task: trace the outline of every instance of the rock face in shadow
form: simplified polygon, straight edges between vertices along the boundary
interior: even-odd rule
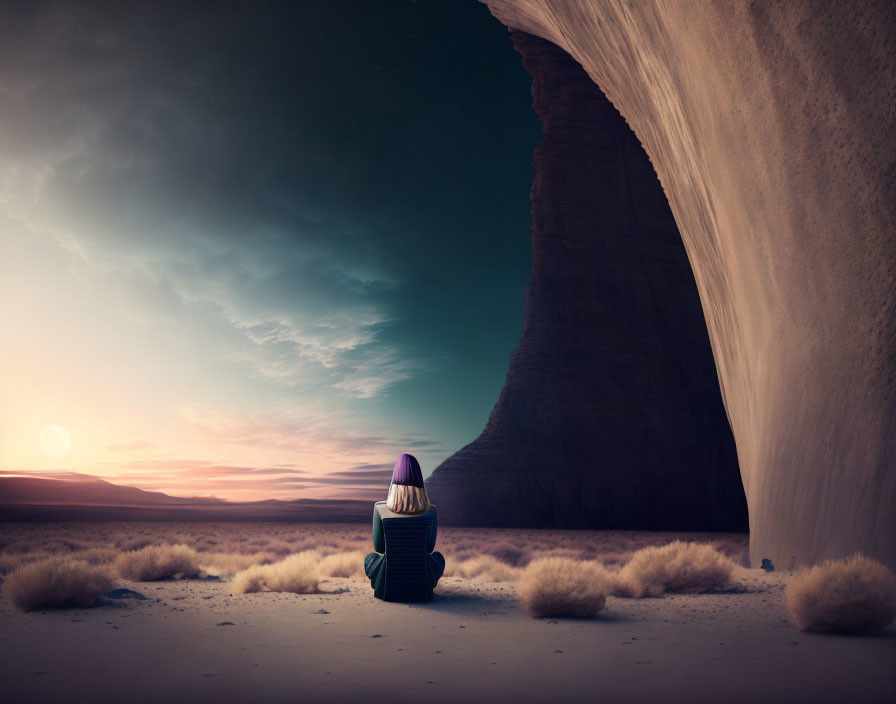
[[[534,151],[535,180],[531,191],[533,267],[526,294],[524,334],[511,359],[505,387],[481,436],[440,465],[427,483],[443,522],[470,525],[717,530],[746,530],[747,513],[732,434],[725,413],[696,285],[675,221],[648,158],[624,120],[575,60],[547,40],[513,31],[512,39],[533,79],[534,108],[543,122],[543,138]]]
[[[764,557],[779,564],[810,563],[859,550],[896,567],[896,178],[896,50],[896,4],[889,2],[703,2],[552,0],[486,0],[493,14],[508,26],[548,39],[575,57],[625,117],[649,155],[664,188],[693,267],[735,442],[750,512],[751,556],[754,566]],[[571,233],[594,213],[569,212],[562,230]],[[588,489],[599,503],[603,489],[589,484]]]

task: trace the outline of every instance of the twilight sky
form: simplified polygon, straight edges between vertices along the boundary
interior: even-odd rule
[[[529,81],[503,27],[475,0],[289,2],[285,3],[5,3],[0,15],[0,471],[78,472],[166,493],[244,499],[311,497],[378,498],[400,451],[416,453],[427,476],[441,460],[478,435],[502,387],[509,357],[522,332],[524,288],[529,272],[531,153],[541,129],[530,107]],[[38,444],[42,429],[54,423],[68,429],[73,445],[63,458],[50,458]]]

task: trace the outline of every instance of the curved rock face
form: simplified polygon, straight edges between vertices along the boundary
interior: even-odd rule
[[[620,115],[577,62],[550,42],[521,32],[511,32],[514,43],[533,79],[534,108],[543,122],[543,139],[536,147],[534,161],[536,175],[531,194],[533,217],[533,269],[526,296],[526,323],[522,340],[512,356],[506,384],[481,437],[444,462],[427,483],[443,522],[478,525],[620,528],[746,530],[747,514],[734,443],[723,405],[697,290],[684,247],[660,185],[644,151]]]
[[[896,163],[893,146],[896,141],[896,4],[889,2],[668,2],[664,0],[487,0],[492,11],[504,24],[552,41],[581,63],[631,125],[650,157],[667,195],[694,270],[749,504],[752,560],[769,557],[778,563],[809,563],[859,550],[896,566]],[[570,217],[566,226],[573,233],[579,221]]]

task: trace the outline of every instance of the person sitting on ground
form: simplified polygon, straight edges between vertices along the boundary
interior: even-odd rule
[[[385,601],[416,602],[429,601],[434,598],[433,590],[444,571],[446,558],[439,552],[434,552],[437,532],[437,520],[436,507],[431,503],[425,488],[419,463],[414,456],[404,453],[396,461],[386,501],[375,502],[373,513],[373,542],[375,551],[365,557],[365,571],[374,590],[374,596]]]

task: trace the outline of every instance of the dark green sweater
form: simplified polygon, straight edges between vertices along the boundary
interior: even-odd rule
[[[375,553],[369,554],[365,560],[365,571],[370,579],[376,597],[389,601],[430,601],[433,597],[433,589],[444,571],[445,561],[441,554],[434,551],[437,533],[437,514],[434,506],[423,514],[398,514],[391,511],[383,501],[374,505],[373,520],[373,538]]]
[[[399,514],[391,511],[387,506],[385,501],[375,502],[373,513],[373,537],[374,551],[380,553],[386,553],[386,544],[383,523],[383,517],[389,519],[393,518],[404,519],[416,517],[430,519],[430,526],[426,543],[426,552],[432,552],[435,548],[437,533],[437,523],[435,505],[426,512],[421,514]]]

